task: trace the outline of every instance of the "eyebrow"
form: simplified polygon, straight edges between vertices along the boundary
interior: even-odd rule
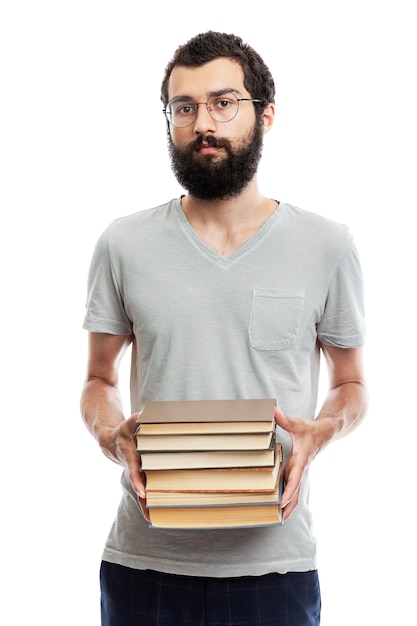
[[[241,92],[237,89],[231,88],[223,88],[218,90],[212,91],[207,93],[207,99],[214,96],[220,96],[226,93],[233,93],[234,95],[241,96]],[[179,96],[172,98],[171,101],[181,101],[179,102],[186,101],[193,100],[195,99],[190,96]]]

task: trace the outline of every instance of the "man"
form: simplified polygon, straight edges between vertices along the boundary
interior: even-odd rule
[[[319,451],[357,426],[367,409],[361,349],[364,339],[361,267],[347,227],[261,195],[256,175],[264,134],[271,129],[274,118],[274,82],[260,55],[234,35],[209,32],[196,36],[178,49],[166,70],[161,88],[173,170],[187,194],[161,206],[114,221],[99,239],[91,265],[85,328],[90,331],[88,373],[82,397],[82,416],[106,457],[123,466],[121,502],[105,546],[101,570],[102,624],[107,626],[132,625],[318,625],[320,620],[320,593],[308,500],[308,467]],[[133,437],[147,400],[239,399],[276,397],[277,436],[284,446],[285,486],[282,496],[286,524],[246,529],[186,530],[165,531],[149,527],[144,483]],[[131,417],[124,417],[117,385],[119,361],[130,343],[132,347],[131,384]],[[324,355],[331,383],[324,404],[316,415],[320,354]]]

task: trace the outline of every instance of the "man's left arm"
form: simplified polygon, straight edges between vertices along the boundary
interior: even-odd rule
[[[285,416],[278,408],[275,412],[276,423],[290,434],[292,439],[292,452],[285,469],[285,480],[286,484],[282,497],[282,505],[285,509],[284,515],[287,520],[297,506],[301,484],[304,472],[318,453],[329,443],[346,435],[357,427],[367,413],[368,397],[365,381],[363,361],[363,352],[361,348],[340,348],[322,344],[321,346],[327,365],[329,380],[329,391],[322,406],[315,420],[307,420]]]

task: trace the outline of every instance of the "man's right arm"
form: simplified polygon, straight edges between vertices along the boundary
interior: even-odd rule
[[[88,429],[97,441],[104,454],[113,461],[123,466],[127,469],[133,488],[140,497],[145,498],[143,479],[140,470],[140,460],[137,454],[134,434],[138,424],[138,413],[125,420],[118,384],[119,364],[126,350],[132,341],[132,336],[114,335],[103,333],[89,333],[89,349],[86,379],[81,398],[81,411],[82,417]]]

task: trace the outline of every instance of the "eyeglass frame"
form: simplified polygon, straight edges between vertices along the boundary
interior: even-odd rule
[[[254,98],[237,98],[233,90],[224,90],[216,92],[211,93],[209,97],[207,102],[202,101],[200,102],[196,102],[191,98],[187,98],[179,96],[170,100],[162,111],[166,118],[168,123],[172,124],[176,128],[186,128],[193,124],[197,118],[198,112],[198,107],[200,104],[204,104],[209,115],[216,123],[227,123],[235,119],[238,114],[239,110],[239,102],[244,101],[252,102],[258,104],[262,103],[262,100]],[[212,97],[224,95],[227,94],[232,94],[235,98],[238,104],[236,112],[229,120],[216,120],[212,115],[207,104]],[[191,101],[196,105],[195,115],[191,122],[183,126],[178,126],[169,119],[167,110],[171,103],[176,100]]]

